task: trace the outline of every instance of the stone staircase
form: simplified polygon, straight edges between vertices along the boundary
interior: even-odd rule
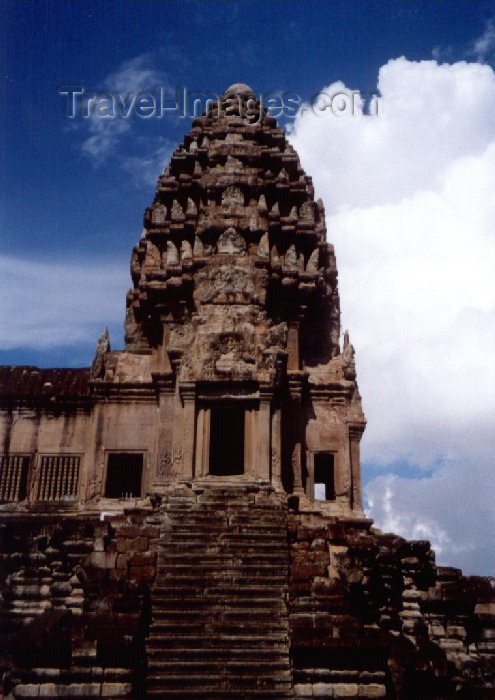
[[[164,527],[159,546],[156,581],[151,591],[151,622],[147,644],[148,665],[147,692],[149,697],[216,698],[293,698],[289,654],[288,619],[287,606],[288,572],[287,516],[285,502],[269,488],[237,486],[230,488],[224,486],[176,490],[163,499],[161,510]]]

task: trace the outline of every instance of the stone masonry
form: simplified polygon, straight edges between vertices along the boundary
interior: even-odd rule
[[[126,297],[125,350],[113,351],[106,330],[98,341],[91,369],[56,369],[16,366],[0,367],[0,662],[2,697],[211,698],[494,698],[495,600],[493,581],[437,566],[428,542],[410,542],[375,529],[362,510],[359,444],[365,425],[349,333],[341,334],[336,261],[333,246],[327,242],[323,207],[284,132],[257,102],[249,86],[236,83],[196,121],[161,176],[130,262],[132,286]]]

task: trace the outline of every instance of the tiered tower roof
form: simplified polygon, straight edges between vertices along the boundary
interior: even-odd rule
[[[133,287],[127,298],[126,349],[132,352],[148,352],[163,342],[163,325],[182,323],[192,318],[207,304],[253,305],[265,310],[270,324],[298,322],[302,324],[302,352],[307,363],[326,361],[339,352],[339,304],[336,267],[333,247],[327,243],[323,204],[315,201],[312,180],[303,171],[298,156],[287,140],[284,131],[260,104],[250,87],[240,83],[231,86],[218,102],[210,103],[204,115],[194,121],[192,129],[172,155],[170,163],[159,179],[154,200],[145,213],[142,236],[132,255],[131,268]],[[219,261],[223,262],[223,273],[217,273]],[[206,292],[205,279],[213,283]]]

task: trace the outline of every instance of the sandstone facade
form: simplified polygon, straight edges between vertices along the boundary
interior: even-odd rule
[[[463,578],[459,571],[437,568],[427,542],[408,542],[375,530],[362,511],[359,442],[365,426],[348,332],[341,337],[337,270],[333,247],[327,242],[323,208],[284,133],[260,108],[247,85],[235,85],[196,122],[159,180],[154,201],[145,213],[143,233],[131,256],[132,289],[127,294],[125,350],[112,352],[107,331],[99,339],[92,368],[72,370],[12,366],[0,368],[2,453],[0,486],[4,695],[10,696],[199,697],[374,697],[409,698],[492,697],[495,599],[489,579]]]

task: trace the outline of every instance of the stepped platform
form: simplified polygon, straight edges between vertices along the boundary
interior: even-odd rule
[[[166,519],[158,545],[155,582],[151,589],[151,622],[146,644],[148,667],[146,685],[148,697],[227,698],[240,697],[293,698],[289,654],[288,589],[289,557],[287,535],[287,508],[285,500],[271,490],[254,492],[249,489],[212,488],[182,496],[172,494],[161,503],[161,511]]]

